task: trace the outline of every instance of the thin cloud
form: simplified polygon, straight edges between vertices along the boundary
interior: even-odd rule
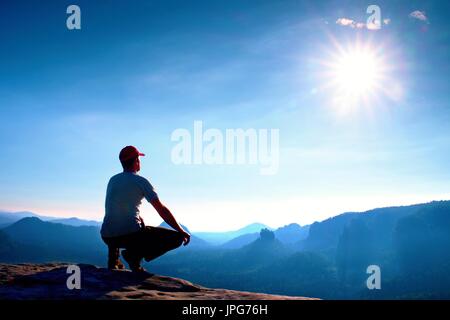
[[[365,28],[369,30],[378,30],[382,28],[379,24],[371,23],[367,24],[363,22],[358,22],[354,20],[350,19],[343,17],[345,18],[340,18],[336,20],[336,24],[341,25],[339,26],[349,27],[355,29],[365,29]],[[388,23],[385,22],[387,25],[390,21],[390,19]]]
[[[336,22],[336,24],[344,26],[349,26],[354,27],[355,23],[352,19],[343,18],[339,18]]]
[[[424,22],[428,22],[428,19],[425,12],[423,11],[416,10],[416,11],[411,12],[409,15],[410,18],[417,19]]]

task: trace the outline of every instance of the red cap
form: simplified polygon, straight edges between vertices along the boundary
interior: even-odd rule
[[[139,152],[137,148],[133,146],[126,146],[120,151],[119,158],[121,162],[140,156],[144,156],[146,155],[140,152]]]

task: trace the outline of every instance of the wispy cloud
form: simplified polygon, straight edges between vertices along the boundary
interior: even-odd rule
[[[381,28],[380,24],[372,23],[367,23],[355,21],[355,20],[343,17],[336,20],[336,24],[341,25],[339,26],[349,27],[355,29],[365,29],[365,28],[369,30],[378,30]],[[387,25],[389,24],[391,20],[389,19],[384,19],[383,22],[386,26]]]
[[[416,19],[421,21],[429,23],[428,22],[428,17],[427,17],[425,12],[423,11],[416,10],[416,11],[411,12],[409,15],[410,18]]]
[[[354,20],[346,18],[339,18],[336,22],[336,24],[344,26],[349,26],[354,27],[355,25],[355,24]]]

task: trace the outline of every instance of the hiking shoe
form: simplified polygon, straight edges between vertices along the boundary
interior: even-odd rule
[[[147,273],[147,271],[141,266],[138,267],[134,269],[132,269],[132,272]]]
[[[141,258],[138,257],[131,254],[130,253],[128,250],[123,250],[122,253],[122,255],[126,263],[128,264],[131,271],[136,272],[145,272],[145,270],[141,267],[140,262],[141,262]]]
[[[125,269],[125,265],[118,259],[116,261],[108,262],[108,269],[111,270],[121,270]]]
[[[108,269],[111,270],[118,270],[123,269],[125,268],[119,258],[120,254],[119,248],[110,246],[108,246]]]

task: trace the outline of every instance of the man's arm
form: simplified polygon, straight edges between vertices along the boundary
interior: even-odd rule
[[[188,244],[190,240],[190,234],[185,231],[178,223],[173,215],[168,208],[163,205],[160,201],[159,198],[156,198],[150,201],[150,202],[155,209],[164,221],[177,231],[183,234],[184,240],[183,238],[184,246]]]

